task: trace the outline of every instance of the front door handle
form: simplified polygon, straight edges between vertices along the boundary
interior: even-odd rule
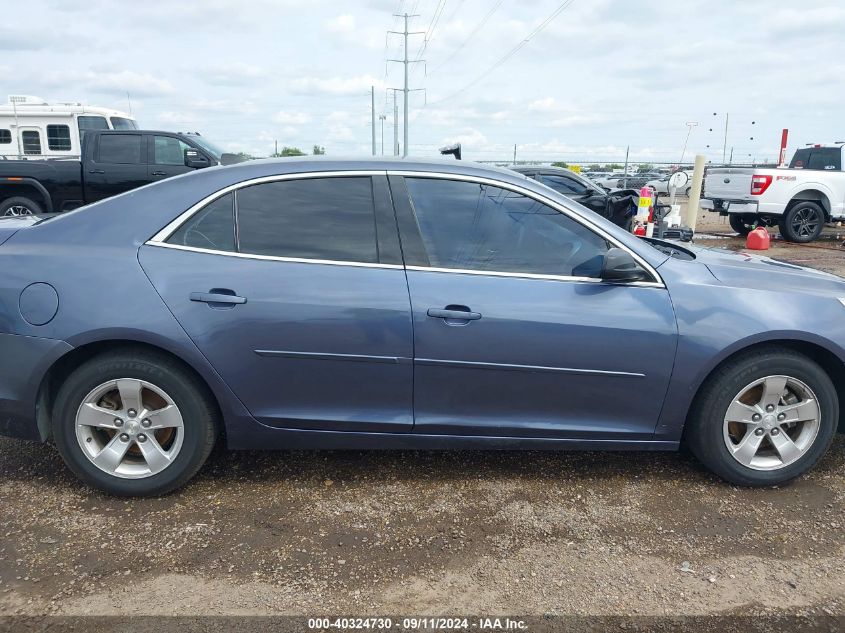
[[[248,301],[245,297],[237,296],[232,290],[226,289],[214,288],[207,292],[192,292],[189,296],[190,301],[207,303],[211,308],[233,308],[235,305],[244,304]]]
[[[441,318],[450,321],[464,321],[478,320],[482,317],[481,313],[473,312],[466,306],[450,305],[444,309],[430,308],[427,312],[427,316],[435,318]]]
[[[105,174],[105,171],[101,169],[90,169],[88,173],[91,174]]]
[[[150,175],[157,176],[165,176],[168,174],[164,171],[154,171],[150,173],[152,174]]]

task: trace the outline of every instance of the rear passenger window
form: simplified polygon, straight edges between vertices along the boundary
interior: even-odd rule
[[[0,144],[10,144],[12,139],[10,130],[6,129],[0,129]]]
[[[372,263],[378,262],[378,256],[372,183],[370,177],[334,177],[290,180],[248,186],[237,191],[237,214],[239,251],[244,253],[293,258]]]
[[[99,146],[99,154],[98,161],[102,163],[129,164],[138,164],[142,162],[141,157],[142,136],[138,135],[119,134],[115,135],[110,134],[101,136]]]
[[[46,126],[48,145],[48,149],[55,151],[71,151],[71,146],[70,129],[68,125],[62,125],[54,124]]]
[[[169,237],[167,242],[175,245],[231,252],[236,251],[234,223],[233,194],[229,193],[211,202],[195,214]]]
[[[41,155],[41,148],[40,135],[38,131],[31,130],[27,130],[20,133],[23,147],[23,151],[25,155]]]

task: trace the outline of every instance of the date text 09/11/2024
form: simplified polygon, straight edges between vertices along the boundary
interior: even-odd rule
[[[349,617],[342,617],[332,618],[308,618],[308,628],[312,630],[347,629],[365,629],[388,630],[401,627],[402,630],[468,630],[472,629],[502,631],[510,630],[523,631],[527,629],[527,625],[525,621],[517,619],[494,617],[482,617],[475,619],[463,617],[404,617],[401,621],[386,617],[382,618],[376,617],[363,618]]]

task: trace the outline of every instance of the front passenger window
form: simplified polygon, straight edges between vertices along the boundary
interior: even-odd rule
[[[540,274],[562,276],[599,277],[604,255],[609,247],[607,241],[586,227],[559,211],[522,194],[485,184],[437,179],[405,178],[418,221],[423,242],[432,267],[498,272]]]

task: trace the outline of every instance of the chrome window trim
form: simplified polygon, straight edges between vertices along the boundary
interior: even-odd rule
[[[600,228],[562,204],[542,194],[509,182],[480,176],[430,171],[361,169],[351,170],[304,172],[257,177],[229,185],[207,196],[196,203],[164,227],[146,242],[147,245],[201,253],[260,260],[390,269],[404,269],[416,271],[476,275],[590,283],[607,283],[599,278],[521,273],[501,271],[484,271],[433,267],[409,266],[363,262],[294,258],[222,251],[170,244],[165,241],[186,221],[204,206],[222,196],[245,187],[263,183],[298,179],[381,175],[452,180],[490,185],[525,195],[562,213],[603,238],[615,246],[628,252],[635,260],[656,281],[619,282],[614,285],[661,288],[666,288],[658,271],[634,251]]]
[[[198,210],[216,199],[230,192],[249,186],[271,182],[299,179],[353,176],[369,176],[386,175],[384,170],[347,170],[339,171],[305,172],[258,177],[232,184],[209,195],[197,202],[164,227],[146,242],[150,244],[156,244],[163,243],[186,221]]]
[[[150,246],[199,253],[232,257],[255,260],[310,264],[329,265],[353,267],[403,270],[404,266],[400,265],[336,260],[327,260],[300,258],[295,258],[224,251],[179,245],[162,242],[155,242],[151,240],[145,243]]]
[[[628,252],[635,260],[656,281],[644,281],[621,283],[617,285],[665,288],[662,278],[656,270],[634,251],[600,228],[558,202],[532,190],[505,181],[479,176],[438,172],[399,170],[387,170],[388,175],[406,177],[429,178],[473,182],[497,187],[519,193],[551,207],[596,233],[615,246]],[[489,271],[476,271],[442,268],[408,266],[408,270],[436,270],[440,272],[455,272],[459,274],[483,274],[491,276],[509,276],[531,278],[546,278],[556,280],[602,282],[601,278],[561,276]]]

